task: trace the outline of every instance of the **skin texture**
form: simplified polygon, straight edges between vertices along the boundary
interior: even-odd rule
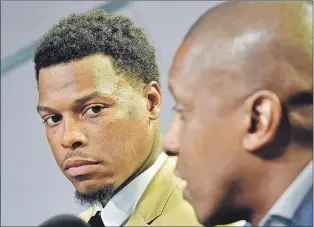
[[[279,197],[312,158],[313,115],[312,48],[312,5],[308,2],[270,2],[246,1],[242,2],[225,3],[208,11],[196,23],[190,31],[176,53],[168,78],[169,88],[176,101],[176,116],[164,139],[164,151],[169,155],[178,157],[176,173],[188,182],[183,195],[194,207],[199,221],[206,226],[229,223],[244,219],[256,226]]]
[[[115,191],[123,187],[135,177],[153,164],[160,152],[160,145],[159,116],[161,104],[161,92],[157,83],[153,82],[146,84],[137,81],[136,86],[134,81],[128,80],[122,75],[117,74],[110,58],[102,55],[92,55],[82,59],[41,69],[39,73],[39,91],[38,110],[45,123],[47,138],[57,163],[64,174],[72,183],[79,193],[86,194],[99,190],[106,184],[114,184]],[[64,170],[64,164],[69,160],[75,158],[100,162],[91,168],[90,173],[73,177]],[[95,94],[91,97],[85,98],[91,94]]]

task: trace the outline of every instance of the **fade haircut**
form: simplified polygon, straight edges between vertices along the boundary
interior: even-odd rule
[[[122,74],[132,81],[136,80],[142,82],[147,83],[151,81],[155,81],[159,83],[159,76],[158,67],[156,61],[155,50],[148,40],[142,29],[138,28],[130,19],[121,15],[108,14],[105,10],[98,9],[79,14],[72,14],[60,20],[61,21],[45,34],[38,45],[35,52],[34,59],[37,84],[39,80],[39,73],[40,69],[64,63],[68,63],[74,60],[79,60],[85,57],[95,54],[102,54],[111,58],[115,69],[118,74]]]

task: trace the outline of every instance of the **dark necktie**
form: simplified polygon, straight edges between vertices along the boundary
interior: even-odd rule
[[[88,222],[89,225],[91,225],[91,227],[105,227],[105,226],[102,221],[100,213],[101,213],[101,211],[97,211],[95,215],[91,217],[91,218]]]

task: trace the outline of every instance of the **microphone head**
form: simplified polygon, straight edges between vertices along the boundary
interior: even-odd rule
[[[58,215],[49,219],[40,225],[38,226],[41,227],[91,227],[81,219],[76,216],[67,214],[62,214],[64,215]]]

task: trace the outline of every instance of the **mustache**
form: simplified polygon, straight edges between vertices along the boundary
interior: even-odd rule
[[[97,158],[93,156],[88,154],[88,156],[86,153],[78,152],[69,152],[69,154],[68,152],[62,161],[60,166],[62,167],[68,159],[75,158],[80,158],[85,159],[98,161],[98,158]]]

